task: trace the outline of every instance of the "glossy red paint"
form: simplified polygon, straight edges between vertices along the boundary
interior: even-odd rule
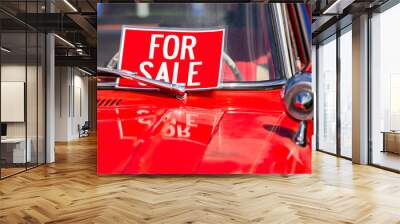
[[[140,91],[98,90],[98,174],[255,174],[278,173],[311,173],[311,146],[312,122],[308,122],[307,144],[304,148],[297,145],[291,139],[300,123],[288,116],[285,110],[281,96],[282,88],[269,90],[219,90],[200,92],[190,92],[186,101],[180,101],[169,95],[155,91]]]

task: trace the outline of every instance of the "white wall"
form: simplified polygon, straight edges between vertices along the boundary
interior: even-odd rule
[[[88,77],[86,76],[82,76],[82,73],[81,73],[77,70],[75,70],[74,81],[73,86],[74,84],[74,90],[73,92],[74,96],[72,96],[74,101],[72,105],[75,105],[72,109],[72,114],[71,125],[72,129],[71,131],[71,135],[75,138],[79,137],[78,126],[79,125],[83,125],[85,121],[88,121]],[[78,75],[75,73],[78,71]]]
[[[69,138],[69,122],[68,124],[70,114],[69,113],[69,102],[70,98],[69,97],[70,75],[70,71],[68,67],[56,67],[55,70],[55,141],[67,141]]]
[[[26,120],[19,122],[5,122],[7,125],[7,138],[24,138],[25,134],[29,140],[32,158],[32,162],[36,162],[37,158],[39,163],[44,163],[44,152],[45,148],[44,135],[45,134],[44,127],[45,123],[44,116],[44,84],[44,76],[41,66],[31,65],[25,66],[25,64],[18,64],[3,64],[1,67],[1,82],[22,82],[26,84],[26,108],[24,104],[20,110],[24,115],[26,111]],[[2,107],[2,111],[13,112],[8,110],[12,110],[12,108]],[[23,89],[21,94],[25,93]],[[7,96],[2,95],[2,98]]]
[[[11,64],[7,65],[7,64],[1,66],[1,75],[2,81],[18,81],[25,82],[25,69],[26,69],[25,65]],[[28,69],[32,69],[32,67],[28,67]]]
[[[67,141],[79,138],[78,125],[83,125],[88,119],[88,77],[86,76],[76,68],[68,67],[56,67],[56,80],[55,87],[56,85],[55,98],[55,141]]]
[[[25,109],[25,82],[9,82],[1,81],[1,108],[5,108],[1,110],[1,122],[24,122],[25,120],[24,115]],[[35,107],[36,109],[36,104]]]
[[[25,78],[26,78],[26,68],[27,70],[28,74],[36,73],[36,67],[32,66],[27,66],[27,69],[25,65],[14,64],[5,64],[1,66],[1,81],[8,82],[26,82]],[[7,122],[7,133],[8,137],[25,137],[25,122]],[[27,100],[28,106],[36,108],[37,104],[36,103],[36,88],[27,88],[27,95],[28,99]],[[28,122],[36,121],[37,117],[36,113],[27,113]],[[29,79],[29,86],[36,86],[36,80]],[[28,138],[30,132],[29,128],[31,127],[36,130],[36,126],[28,125]],[[1,108],[1,110],[7,110],[7,108]],[[34,104],[30,103],[34,102]]]

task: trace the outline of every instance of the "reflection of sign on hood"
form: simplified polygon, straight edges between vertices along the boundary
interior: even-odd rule
[[[176,84],[183,85],[188,89],[218,88],[220,80],[224,34],[224,29],[196,30],[176,30],[170,29],[148,28],[123,27],[120,52],[119,69],[135,72],[144,77]],[[129,80],[120,80],[120,85],[141,88],[149,88],[144,84]]]

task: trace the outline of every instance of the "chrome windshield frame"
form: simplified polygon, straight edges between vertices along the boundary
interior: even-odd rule
[[[221,84],[219,88],[199,89],[198,90],[194,89],[186,89],[186,93],[195,92],[205,91],[218,90],[260,90],[271,89],[282,88],[286,84],[287,80],[285,79],[280,79],[276,80],[257,81],[251,82],[226,82]],[[116,82],[103,82],[98,84],[97,88],[103,90],[112,90],[110,89],[119,90],[143,91],[149,91],[158,90],[158,88],[144,88],[124,87],[119,85],[119,77],[116,77]]]

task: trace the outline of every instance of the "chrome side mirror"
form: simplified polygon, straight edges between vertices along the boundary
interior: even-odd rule
[[[313,119],[314,109],[314,96],[312,90],[312,82],[310,73],[300,73],[290,78],[287,82],[284,88],[283,95],[285,107],[288,114],[295,119],[301,121],[298,129],[292,139],[296,144],[303,147],[307,145],[307,135],[306,137],[307,129],[307,121]]]
[[[310,73],[301,73],[295,75],[288,80],[284,88],[284,103],[288,114],[292,117],[296,119],[301,121],[312,120],[314,112],[314,98],[312,90],[312,86],[311,75]]]

